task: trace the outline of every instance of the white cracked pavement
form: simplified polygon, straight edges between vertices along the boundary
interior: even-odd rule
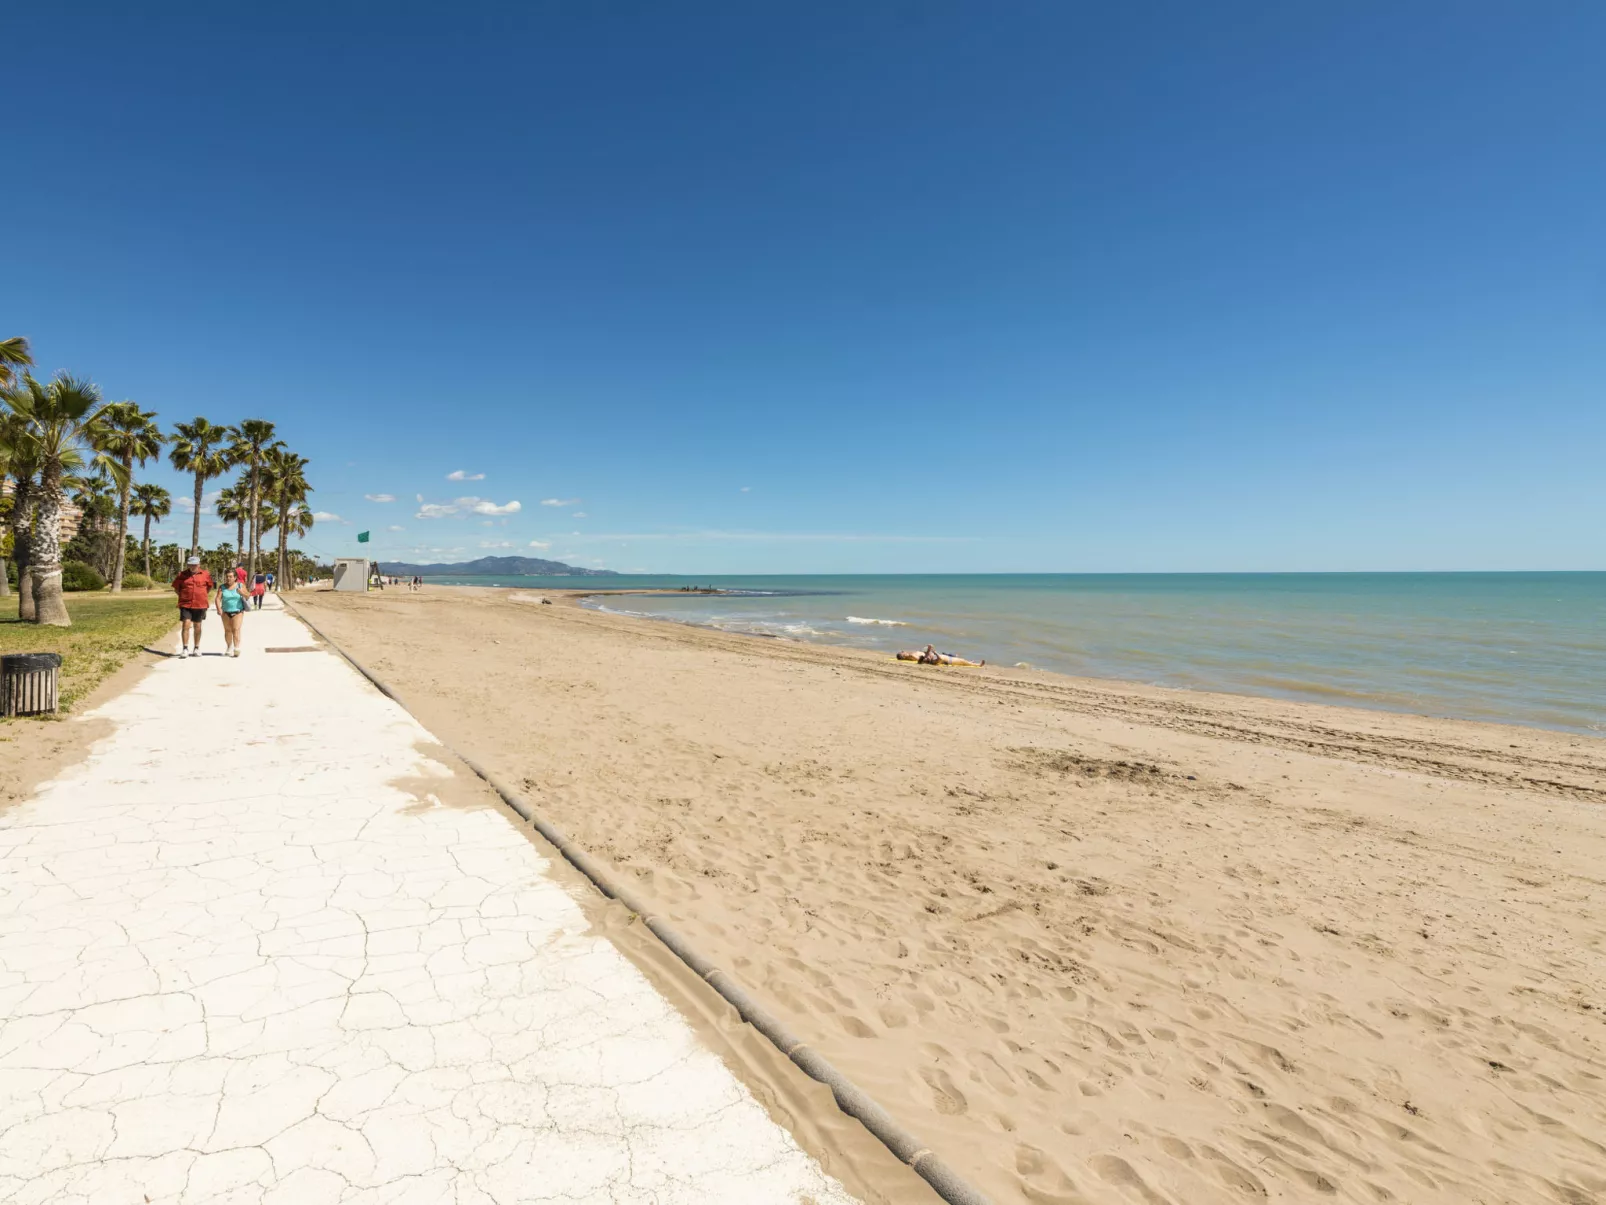
[[[456,808],[393,786],[398,779],[451,774],[415,748],[429,733],[328,651],[266,654],[263,647],[312,644],[305,627],[275,610],[246,617],[246,656],[165,661],[96,712],[116,726],[79,764],[0,819],[0,1201],[107,1205],[600,1202],[850,1205],[853,1200],[771,1117],[640,972],[590,926],[536,849],[496,808]],[[206,624],[210,649],[222,646],[216,618]]]

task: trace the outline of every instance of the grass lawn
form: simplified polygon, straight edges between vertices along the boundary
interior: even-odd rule
[[[69,593],[65,595],[72,627],[62,628],[18,622],[16,594],[0,599],[0,653],[57,652],[63,655],[59,696],[64,711],[134,656],[142,645],[153,643],[177,625],[176,603],[171,590],[125,592],[118,596],[107,593]]]

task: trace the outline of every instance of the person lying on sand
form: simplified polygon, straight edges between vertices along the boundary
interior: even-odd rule
[[[986,666],[985,660],[975,661],[936,651],[929,643],[923,651],[900,651],[896,655],[900,661],[913,661],[923,664],[978,667]]]

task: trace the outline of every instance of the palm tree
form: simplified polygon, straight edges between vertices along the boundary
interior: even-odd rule
[[[261,532],[259,511],[263,496],[261,471],[267,454],[274,449],[282,447],[282,442],[274,439],[274,423],[261,419],[247,419],[231,430],[232,439],[230,453],[236,463],[247,467],[247,504],[249,512],[250,548],[247,569],[249,576],[256,573]]]
[[[312,490],[305,477],[308,460],[280,446],[272,451],[265,462],[279,517],[279,530],[276,578],[281,590],[294,589],[293,576],[287,572],[287,544],[290,534],[302,535],[312,528],[313,519],[304,505],[307,496]]]
[[[200,524],[205,482],[223,474],[234,462],[224,442],[230,435],[230,429],[198,416],[193,422],[176,424],[170,460],[175,469],[194,474],[194,514],[190,555],[200,556]]]
[[[82,462],[81,445],[93,445],[100,435],[104,405],[98,389],[90,382],[61,373],[44,386],[29,375],[2,394],[7,407],[21,419],[25,442],[38,467],[38,517],[31,550],[34,560],[32,572],[36,622],[56,626],[72,625],[62,596],[60,526],[64,473]]]
[[[27,339],[22,336],[0,340],[0,388],[9,388],[16,384],[16,369],[30,367],[33,363]]]
[[[291,537],[301,538],[314,528],[314,515],[304,502],[292,503],[289,522],[280,524],[280,537],[281,561],[277,579],[281,590],[294,590],[296,578],[294,562],[295,558],[286,547]]]
[[[13,557],[17,564],[20,593],[25,593],[28,553],[28,536],[31,529],[31,494],[34,472],[21,419],[7,410],[0,413],[0,484],[8,477],[14,481],[7,523],[12,535]],[[4,559],[0,557],[0,597],[9,593],[9,584],[6,578]],[[31,593],[27,601],[31,606]]]
[[[248,484],[243,477],[235,485],[223,488],[219,493],[216,508],[219,518],[226,522],[235,522],[237,529],[236,547],[242,551],[242,564],[246,535],[246,525],[250,516]]]
[[[159,521],[171,513],[171,499],[168,490],[154,483],[141,483],[134,487],[130,513],[142,516],[144,521],[142,542],[144,565],[144,573],[147,578],[152,576],[151,563],[150,528],[153,519]]]
[[[123,478],[119,486],[117,531],[119,536],[111,578],[111,592],[121,592],[126,560],[126,533],[130,511],[130,491],[135,460],[143,467],[148,460],[159,456],[164,437],[154,422],[155,413],[142,411],[130,400],[107,405],[105,412],[105,427],[97,447],[100,452],[113,458],[122,466]]]
[[[117,488],[102,465],[95,465],[95,471],[88,474],[63,477],[63,486],[71,489],[71,499],[80,511],[79,529],[88,553],[85,557],[102,576],[110,577],[116,552],[110,547],[109,538],[113,518],[117,512]]]
[[[264,499],[261,503],[259,509],[259,535],[264,538],[277,531],[280,519],[279,507],[272,500]]]
[[[185,553],[176,543],[161,545],[156,551],[156,561],[160,567],[157,575],[163,580],[170,580],[175,577],[183,565]]]

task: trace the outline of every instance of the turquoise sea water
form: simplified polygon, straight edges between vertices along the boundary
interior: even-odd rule
[[[740,594],[594,598],[586,604],[616,612],[711,626],[725,630],[887,650],[936,644],[941,651],[1072,674],[1531,725],[1606,736],[1606,573],[1128,575],[815,576],[438,579],[478,585],[611,589],[711,585]]]

